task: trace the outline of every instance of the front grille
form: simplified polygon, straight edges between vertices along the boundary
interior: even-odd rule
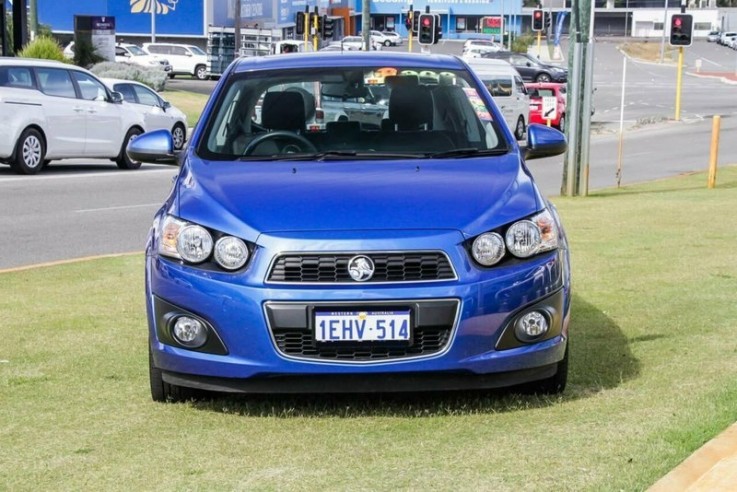
[[[373,277],[364,283],[413,282],[447,280],[455,279],[455,273],[446,255],[440,252],[418,252],[416,253],[373,253],[365,254],[374,261],[375,269]],[[354,283],[348,272],[348,263],[356,254],[285,254],[278,257],[272,266],[267,281],[287,283]]]
[[[325,361],[345,361],[366,362],[388,360],[426,356],[441,352],[447,348],[452,337],[460,302],[453,299],[436,299],[434,300],[422,300],[370,302],[353,303],[349,302],[330,303],[268,302],[264,306],[269,328],[278,351],[286,356]],[[407,310],[411,312],[412,333],[410,342],[394,341],[335,342],[316,342],[314,335],[315,310],[342,310],[357,311],[388,310]]]
[[[413,344],[409,346],[394,345],[390,346],[376,342],[366,342],[362,345],[340,346],[325,344],[316,344],[311,333],[298,330],[280,331],[274,333],[274,337],[279,350],[286,355],[327,360],[361,361],[394,359],[432,354],[441,351],[448,342],[452,327],[416,330],[413,336]]]

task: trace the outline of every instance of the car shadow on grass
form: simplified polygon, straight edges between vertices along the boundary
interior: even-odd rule
[[[568,386],[562,395],[544,395],[528,394],[520,388],[515,388],[481,391],[432,392],[401,394],[276,395],[234,395],[203,394],[189,404],[198,409],[246,416],[287,418],[298,417],[342,417],[349,418],[382,416],[405,417],[430,417],[450,415],[489,414],[552,406],[592,396],[602,391],[613,388],[639,375],[640,365],[629,349],[629,341],[614,322],[601,310],[578,295],[574,295],[570,329],[570,358]]]

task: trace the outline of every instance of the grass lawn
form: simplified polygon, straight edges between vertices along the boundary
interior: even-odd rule
[[[571,371],[568,390],[560,397],[519,396],[511,393],[469,393],[404,397],[288,397],[226,398],[185,404],[156,404],[149,400],[142,255],[0,274],[0,490],[167,490],[172,489],[243,490],[640,490],[646,488],[701,445],[737,419],[737,259],[733,210],[737,201],[737,167],[719,169],[718,189],[706,190],[706,176],[700,174],[596,193],[589,198],[556,199],[571,242],[575,292],[571,330]]]
[[[210,96],[186,91],[167,89],[161,93],[162,97],[187,115],[188,125],[194,128],[209,97]]]
[[[660,62],[661,45],[660,41],[656,42],[630,42],[622,44],[620,47],[625,53],[633,58],[653,62]],[[673,62],[677,61],[678,55],[678,50],[666,43],[663,58],[663,62]]]

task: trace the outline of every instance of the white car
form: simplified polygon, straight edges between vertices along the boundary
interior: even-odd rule
[[[393,46],[398,46],[403,44],[403,39],[401,35],[399,33],[391,31],[385,31],[381,33],[390,39]]]
[[[124,43],[117,43],[115,49],[115,62],[128,63],[149,67],[159,67],[168,72],[170,72],[172,68],[169,62],[164,58],[154,55],[148,53],[140,47],[136,45]]]
[[[363,50],[364,46],[363,36],[345,36],[340,42],[344,50],[349,51],[354,51]],[[375,41],[372,37],[371,43],[373,50],[380,50],[382,46],[378,41]]]
[[[464,42],[463,49],[464,54],[469,51],[474,50],[478,52],[483,50],[486,51],[496,52],[502,50],[502,46],[495,42],[491,40],[487,39],[469,39]]]
[[[370,32],[372,40],[372,43],[377,43],[385,47],[393,46],[397,44],[397,37],[390,36],[385,33],[375,30],[371,30]],[[401,38],[398,39],[401,41]]]
[[[144,131],[143,117],[124,102],[121,94],[112,91],[92,73],[76,66],[52,61],[16,58],[0,58],[0,121],[0,162],[7,164],[18,174],[37,174],[50,160],[73,158],[102,158],[114,160],[120,169],[137,169],[141,163],[130,159],[125,150],[128,143]]]
[[[143,117],[144,131],[148,132],[154,130],[165,129],[171,131],[175,150],[181,150],[184,146],[187,136],[187,116],[181,111],[175,107],[146,85],[135,81],[103,78],[103,82],[112,90],[121,94],[125,104],[129,105]]]
[[[167,60],[172,66],[169,76],[173,78],[176,75],[190,75],[195,77],[200,80],[207,80],[207,54],[201,49],[194,45],[167,43],[143,43],[143,49],[152,55],[155,55]]]

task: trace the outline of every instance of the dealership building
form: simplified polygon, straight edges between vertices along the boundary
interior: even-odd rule
[[[77,0],[73,2],[54,0],[37,0],[39,22],[48,25],[58,34],[72,34],[74,29],[74,15],[111,16],[115,18],[117,36],[134,40],[151,36],[153,30],[158,38],[187,39],[204,43],[211,29],[235,27],[236,0]],[[336,20],[335,38],[360,32],[363,0],[241,0],[241,28],[266,32],[271,40],[296,38],[295,21],[297,12],[309,9]],[[460,39],[477,36],[483,29],[483,17],[504,15],[506,31],[521,33],[529,30],[532,8],[523,6],[523,0],[412,0],[414,9],[440,14],[443,37],[447,39]],[[668,9],[664,9],[664,0],[596,0],[595,31],[596,36],[613,35],[619,36],[660,37],[670,15],[679,11],[680,0],[667,0]],[[407,35],[405,24],[409,4],[407,0],[370,0],[371,29],[393,31]],[[714,0],[689,1],[689,13],[695,14],[696,36],[706,35],[710,29],[733,29],[737,27],[732,12],[717,9]],[[571,8],[571,0],[541,0],[542,6],[555,19],[559,13]],[[568,17],[563,25],[563,32],[567,31]]]

